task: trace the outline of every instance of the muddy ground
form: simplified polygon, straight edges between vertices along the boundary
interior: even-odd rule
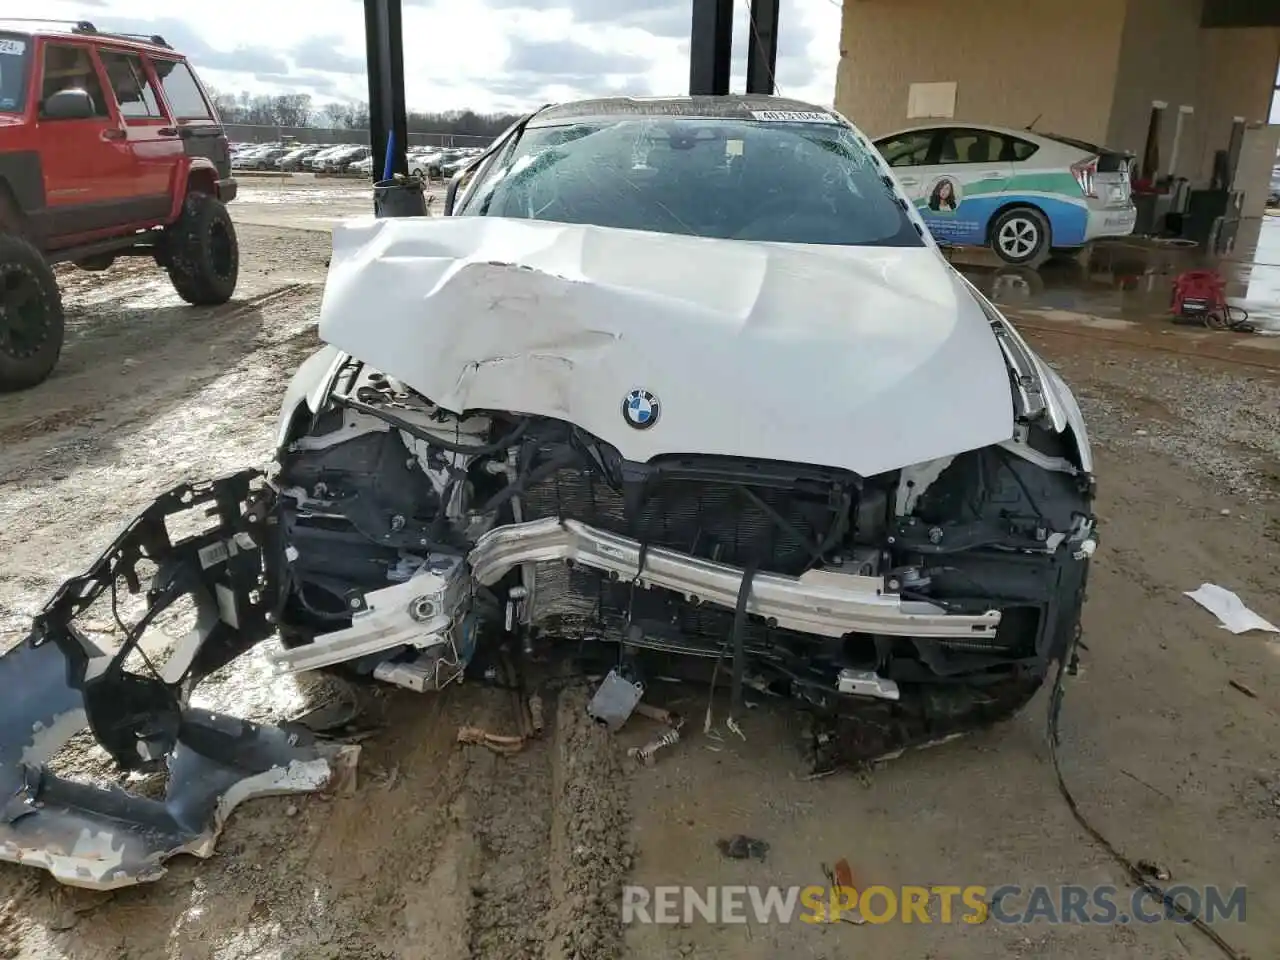
[[[359,785],[351,796],[253,800],[234,815],[212,860],[177,859],[158,883],[109,895],[63,889],[39,872],[0,864],[0,957],[45,958],[515,958],[708,957],[763,958],[912,957],[1211,958],[1217,950],[1185,925],[940,924],[905,924],[620,926],[620,884],[823,884],[822,864],[847,857],[860,885],[1126,884],[1120,869],[1077,827],[1057,790],[1044,738],[1045,697],[1003,726],[861,772],[806,780],[802,725],[792,712],[765,703],[747,715],[743,740],[701,735],[704,689],[659,686],[653,697],[698,719],[653,769],[635,769],[622,751],[657,730],[639,717],[616,739],[582,720],[583,689],[570,686],[549,707],[545,738],[512,758],[454,743],[460,724],[512,729],[509,695],[471,683],[434,698],[392,689],[361,693],[367,709]],[[1034,335],[1037,347],[1077,386],[1097,447],[1102,539],[1090,586],[1079,675],[1068,680],[1061,751],[1064,773],[1086,816],[1129,857],[1159,862],[1182,884],[1248,887],[1246,922],[1217,929],[1254,958],[1280,956],[1280,644],[1263,634],[1231,635],[1181,594],[1208,580],[1233,589],[1263,616],[1280,623],[1280,378],[1268,371],[1060,335]],[[314,325],[329,244],[323,219],[353,213],[362,198],[331,196],[320,213],[288,200],[257,202],[238,203],[244,270],[236,304],[214,311],[183,307],[156,271],[141,264],[64,276],[70,332],[63,364],[47,385],[0,401],[0,649],[19,640],[31,615],[60,580],[82,568],[134,512],[171,484],[265,461],[284,378],[316,344]],[[266,719],[295,713],[314,691],[267,683],[261,659],[247,660],[214,691],[236,710]],[[740,832],[769,842],[764,862],[724,860],[715,841]],[[70,769],[94,770],[101,760],[89,749],[61,760]]]

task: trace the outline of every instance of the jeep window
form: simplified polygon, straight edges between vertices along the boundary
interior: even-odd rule
[[[527,127],[484,171],[465,198],[458,214],[537,219],[658,232],[761,241],[843,245],[923,246],[923,241],[877,154],[847,126],[834,122],[612,116],[585,118],[569,124]]]
[[[163,91],[175,119],[180,120],[213,120],[213,114],[201,91],[195,78],[188,65],[177,61],[153,59],[153,65],[160,80]]]
[[[26,37],[9,34],[0,34],[0,112],[22,112],[25,106],[30,42]]]
[[[98,74],[87,47],[47,43],[44,47],[44,66],[41,90],[41,102],[54,94],[64,90],[77,89],[83,90],[89,95],[94,107],[94,115],[98,117],[109,117],[108,103],[103,94]]]
[[[136,55],[103,50],[100,55],[122,115],[127,120],[158,119],[164,116],[157,96],[140,58]]]

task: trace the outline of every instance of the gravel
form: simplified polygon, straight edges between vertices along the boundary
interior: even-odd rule
[[[1249,502],[1269,502],[1280,498],[1280,377],[1264,371],[1247,371],[1201,360],[1109,350],[1100,356],[1095,346],[1068,354],[1056,349],[1054,366],[1074,388],[1095,444],[1119,453],[1138,451],[1155,453],[1173,459],[1207,482],[1210,487]]]

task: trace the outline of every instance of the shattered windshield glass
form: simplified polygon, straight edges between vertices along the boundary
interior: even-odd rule
[[[0,34],[0,112],[20,112],[24,109],[25,103],[27,68],[29,61],[29,39],[13,34]]]
[[[563,125],[530,128],[494,157],[458,213],[543,220],[730,239],[838,245],[922,246],[923,241],[874,154],[851,129],[839,123],[759,121],[631,116],[591,118]]]

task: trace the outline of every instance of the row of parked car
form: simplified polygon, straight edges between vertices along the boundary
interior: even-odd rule
[[[275,142],[267,144],[231,143],[233,168],[243,170],[328,173],[374,176],[374,160],[369,146],[352,144],[305,144]],[[409,150],[408,160],[410,173],[423,178],[447,178],[468,161],[482,152],[483,148],[444,148],[416,147]]]

